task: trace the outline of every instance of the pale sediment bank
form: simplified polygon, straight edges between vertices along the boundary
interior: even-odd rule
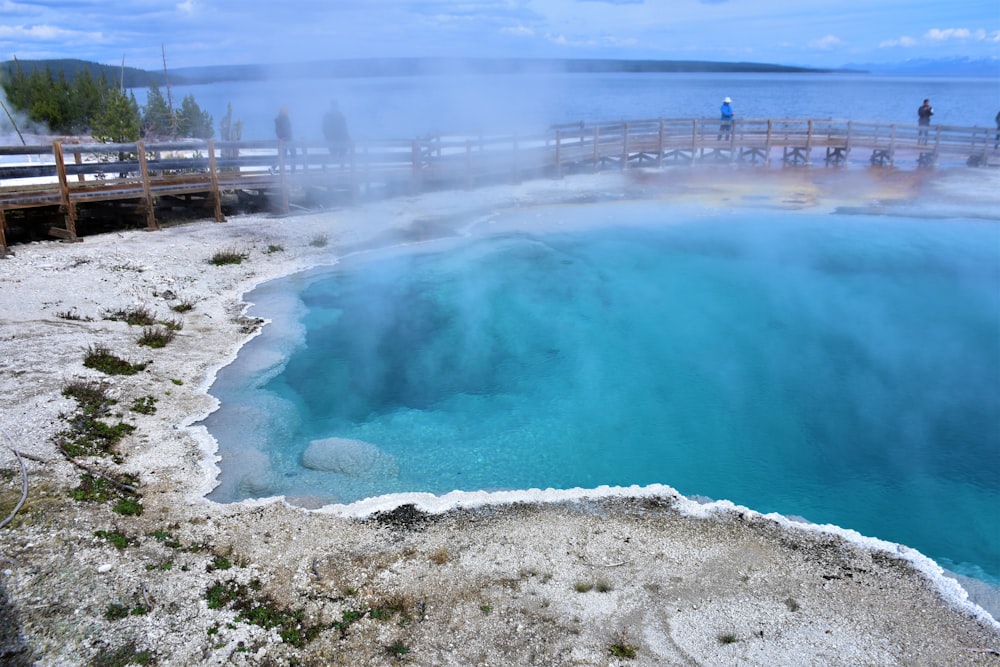
[[[187,224],[152,233],[132,231],[95,236],[75,245],[50,242],[15,247],[16,256],[0,261],[0,386],[6,399],[0,426],[27,459],[28,501],[0,535],[0,655],[10,664],[74,664],[145,650],[161,664],[439,664],[443,665],[772,664],[995,665],[1000,626],[932,562],[911,550],[831,527],[806,526],[723,503],[703,505],[680,497],[668,487],[393,497],[308,512],[273,499],[224,506],[203,499],[218,476],[213,440],[195,423],[216,407],[207,391],[215,374],[261,324],[245,317],[242,295],[259,282],[334,261],[342,254],[453,234],[491,210],[543,202],[581,202],[590,197],[661,196],[706,206],[747,205],[787,208],[927,209],[928,198],[963,213],[996,211],[996,173],[972,172],[982,197],[969,198],[966,170],[929,184],[921,174],[811,172],[799,169],[758,178],[673,178],[654,171],[637,178],[603,175],[461,193],[443,193],[279,219],[259,215]],[[136,475],[143,514],[125,517],[104,504],[71,500],[68,491],[79,484],[81,470],[67,462],[53,442],[77,404],[61,390],[78,380],[103,382],[116,403],[106,422],[125,421],[137,427],[118,447],[119,460],[87,458],[85,463],[117,477]],[[102,318],[108,310],[141,307],[184,326],[163,350],[137,345],[140,328]],[[100,344],[134,362],[151,362],[135,376],[107,376],[83,366],[84,352]],[[5,516],[20,498],[21,478],[14,455],[3,451],[0,510]],[[239,266],[210,266],[207,259],[222,249],[249,255]],[[180,315],[169,308],[183,301],[194,308]],[[130,409],[151,402],[156,412]]]

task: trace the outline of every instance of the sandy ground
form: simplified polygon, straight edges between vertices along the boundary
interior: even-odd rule
[[[0,532],[0,663],[12,665],[393,665],[1000,665],[1000,626],[933,563],[910,549],[834,529],[799,524],[724,503],[697,504],[664,487],[521,494],[462,494],[381,499],[357,506],[308,511],[276,499],[228,506],[204,500],[218,474],[212,441],[196,423],[216,406],[207,391],[214,375],[262,325],[245,316],[241,295],[260,282],[361,250],[458,233],[469,219],[538,201],[582,203],[591,198],[654,197],[707,206],[747,205],[824,211],[841,205],[882,212],[936,206],[996,218],[997,174],[985,170],[926,175],[865,170],[854,173],[804,169],[753,175],[711,171],[594,176],[461,193],[441,193],[289,217],[247,216],[173,226],[158,232],[130,231],[91,237],[78,244],[47,242],[15,247],[16,255],[0,260],[0,425],[7,448],[0,448],[0,517],[8,516],[20,499],[23,479],[13,449],[23,453],[28,483],[27,501]],[[100,383],[117,402],[103,421],[136,426],[107,457],[78,456],[77,461],[120,481],[134,479],[141,498],[141,515],[117,514],[109,502],[71,499],[83,473],[55,445],[78,406],[62,390],[79,382]],[[141,307],[184,326],[164,349],[138,345],[141,328],[104,318],[110,310]],[[95,345],[147,366],[134,376],[107,376],[82,364]],[[240,265],[212,266],[208,258],[227,249],[248,255]],[[178,314],[169,308],[184,301],[194,308]]]

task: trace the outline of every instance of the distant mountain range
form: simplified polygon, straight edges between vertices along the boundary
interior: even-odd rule
[[[868,63],[848,65],[844,68],[866,71],[874,74],[899,75],[962,76],[987,77],[995,77],[1000,79],[1000,58],[994,58],[972,59],[968,58],[934,59],[922,58],[887,64],[883,63],[878,64]]]
[[[206,82],[230,80],[258,80],[270,78],[339,78],[397,76],[425,76],[462,74],[485,75],[559,72],[576,73],[626,72],[639,73],[662,72],[823,72],[828,70],[761,63],[690,61],[577,59],[499,59],[409,58],[367,58],[318,61],[284,64],[178,68],[174,73],[190,82]]]
[[[167,79],[173,84],[195,84],[225,81],[251,81],[278,78],[334,78],[471,74],[480,75],[558,72],[581,73],[610,72],[706,72],[729,73],[747,72],[770,73],[822,73],[830,70],[763,63],[690,61],[573,59],[514,59],[390,58],[368,58],[315,61],[297,63],[207,66],[176,68],[167,73],[101,64],[71,59],[47,60],[13,60],[0,63],[0,71],[11,71],[18,66],[25,71],[48,68],[55,74],[62,72],[68,79],[87,69],[95,78],[102,75],[110,81],[121,80],[126,88],[163,85]]]
[[[170,83],[180,85],[232,81],[254,81],[278,78],[334,78],[471,74],[480,75],[562,72],[573,73],[700,73],[811,73],[850,72],[897,75],[937,75],[1000,76],[1000,59],[954,59],[946,60],[916,59],[893,64],[850,64],[840,68],[830,69],[789,66],[765,63],[659,60],[547,59],[490,58],[468,59],[440,58],[367,58],[314,61],[297,63],[207,66],[176,68],[166,73],[69,59],[49,60],[15,60],[0,62],[0,73],[9,72],[18,67],[26,71],[48,68],[55,74],[61,72],[69,79],[85,69],[95,77],[103,76],[110,81],[121,80],[126,88],[144,88],[153,85],[163,86],[169,77]]]

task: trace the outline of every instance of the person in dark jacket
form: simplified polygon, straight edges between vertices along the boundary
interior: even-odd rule
[[[345,119],[336,100],[332,100],[329,108],[323,118],[322,127],[323,133],[329,147],[330,155],[341,159],[341,163],[348,150],[349,136]]]
[[[930,104],[929,99],[925,99],[922,105],[918,109],[918,125],[920,126],[919,135],[919,143],[924,144],[927,142],[927,138],[928,132],[926,128],[930,125],[930,120],[934,113],[933,109]]]
[[[278,115],[275,119],[275,132],[277,139],[281,142],[279,150],[283,151],[285,156],[294,160],[296,153],[294,147],[288,145],[293,139],[291,122],[289,116],[287,107],[282,106],[279,111]],[[294,170],[294,164],[291,169]]]
[[[734,115],[731,98],[725,97],[720,108],[720,117],[721,121],[719,133],[717,139],[721,141],[724,137],[727,141],[730,137]]]

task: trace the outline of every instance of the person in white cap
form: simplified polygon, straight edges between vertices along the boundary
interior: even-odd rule
[[[728,140],[730,136],[734,114],[732,106],[732,101],[727,95],[724,99],[720,109],[721,117],[722,121],[717,139],[720,140],[724,138]]]

